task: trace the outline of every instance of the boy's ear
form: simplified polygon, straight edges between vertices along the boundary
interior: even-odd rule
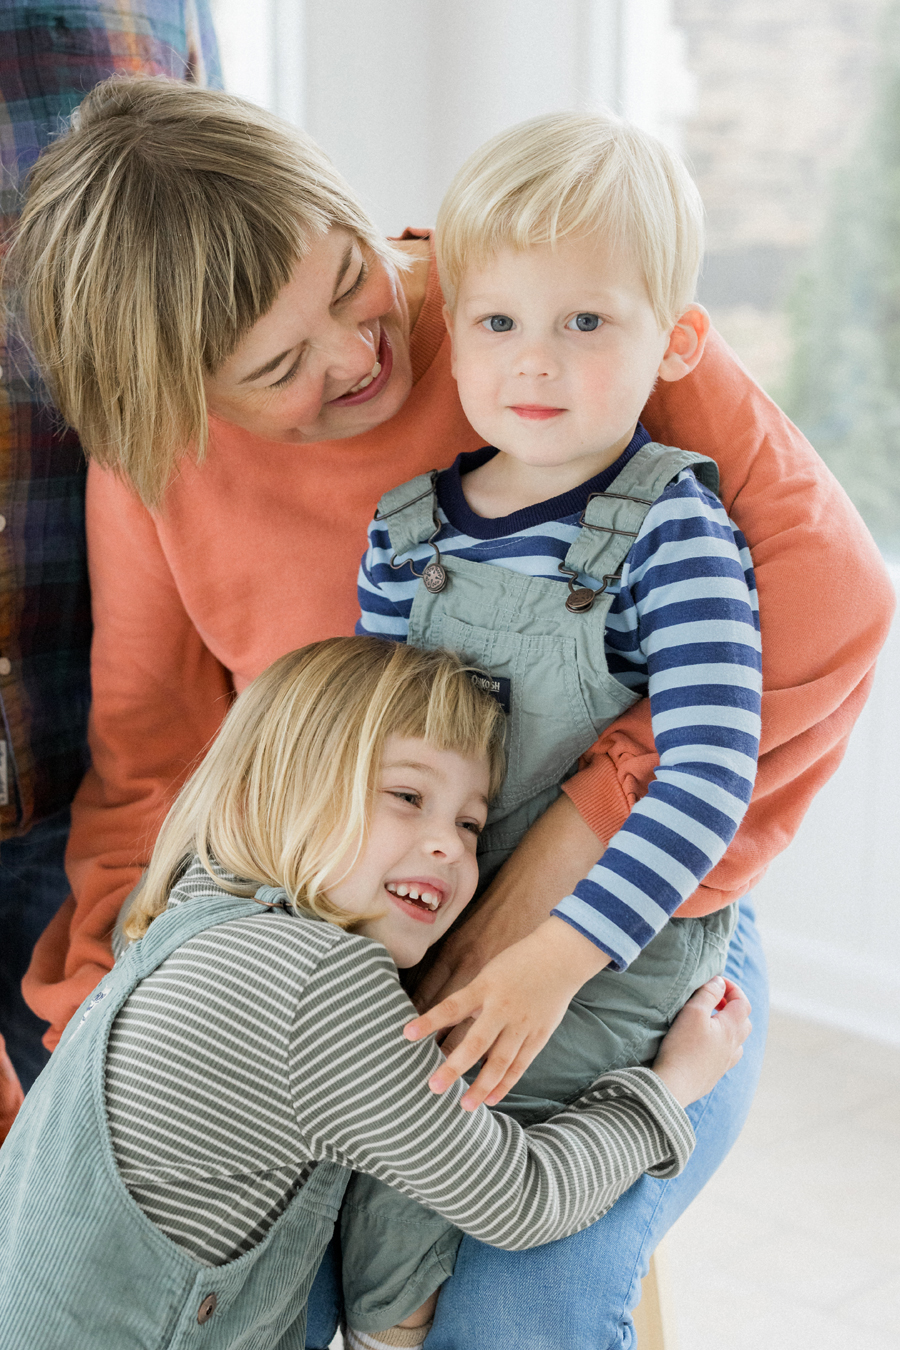
[[[670,332],[669,343],[657,373],[661,379],[672,382],[679,380],[691,372],[701,360],[710,326],[710,317],[702,305],[693,304],[677,319]]]
[[[442,311],[444,320],[451,342],[451,374],[455,379],[455,347],[453,341],[454,331],[453,314],[448,305],[444,303]]]

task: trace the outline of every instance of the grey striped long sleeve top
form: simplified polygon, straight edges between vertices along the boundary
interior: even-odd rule
[[[396,968],[382,945],[324,922],[275,910],[217,926],[188,941],[142,981],[123,1006],[110,1033],[106,1074],[107,1109],[115,1155],[124,1182],[139,1206],[161,1230],[198,1260],[213,1266],[231,1260],[259,1241],[321,1159],[373,1174],[432,1208],[479,1240],[513,1250],[533,1246],[577,1232],[599,1218],[642,1172],[669,1177],[681,1170],[693,1147],[693,1131],[684,1112],[652,1070],[630,1069],[604,1075],[569,1111],[527,1131],[498,1111],[463,1112],[458,1088],[436,1097],[426,1086],[441,1057],[433,1041],[411,1045],[400,1032],[415,1011],[399,984]],[[169,906],[223,893],[196,862],[173,891]]]

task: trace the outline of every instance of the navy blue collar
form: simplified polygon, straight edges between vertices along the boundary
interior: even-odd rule
[[[438,501],[451,525],[460,532],[479,539],[490,539],[508,536],[529,528],[580,515],[592,494],[606,491],[627,463],[642,446],[652,439],[639,422],[630,443],[612,465],[570,491],[502,517],[487,519],[474,513],[466,501],[462,488],[462,476],[486,463],[499,452],[493,447],[487,446],[472,452],[460,454],[449,468],[439,474],[437,482]]]

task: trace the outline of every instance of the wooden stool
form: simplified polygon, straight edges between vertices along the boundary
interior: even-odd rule
[[[634,1324],[637,1337],[638,1350],[677,1350],[667,1256],[664,1244],[659,1245],[651,1258],[647,1277],[642,1282],[641,1300],[634,1313]]]

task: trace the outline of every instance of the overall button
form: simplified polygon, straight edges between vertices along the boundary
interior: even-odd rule
[[[5,676],[10,674],[11,670],[11,663],[9,659],[5,657],[0,657],[0,676]]]
[[[217,1307],[217,1294],[211,1293],[203,1299],[198,1310],[197,1317],[197,1322],[202,1325],[211,1319]]]

